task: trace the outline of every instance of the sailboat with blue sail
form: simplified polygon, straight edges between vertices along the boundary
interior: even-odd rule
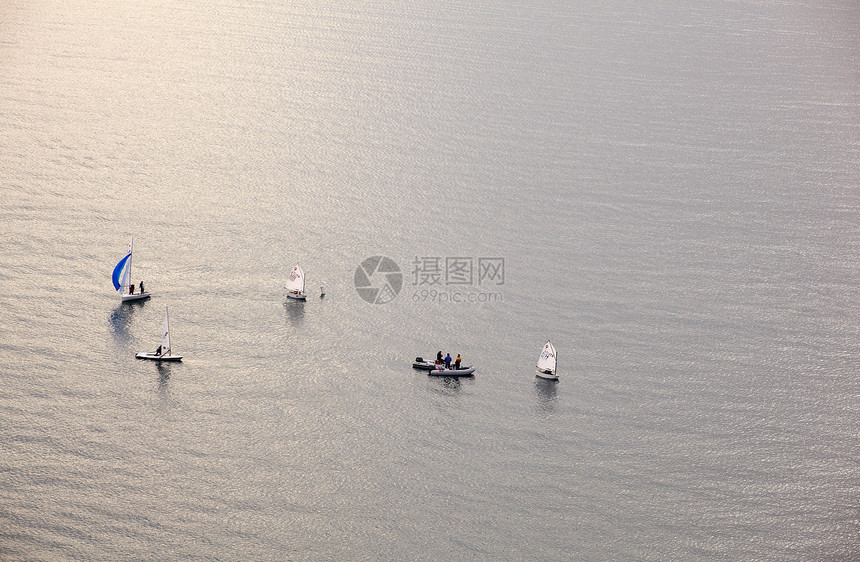
[[[131,281],[132,256],[133,252],[133,238],[129,244],[127,254],[118,262],[113,271],[112,280],[115,289],[120,292],[121,302],[136,301],[146,299],[152,295],[145,290],[142,280],[137,288]]]

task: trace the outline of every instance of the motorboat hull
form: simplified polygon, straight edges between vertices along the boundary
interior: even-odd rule
[[[438,366],[435,362],[427,361],[413,361],[412,367],[416,369],[427,370],[433,370],[438,368]]]
[[[433,376],[455,377],[460,376],[472,376],[475,370],[473,366],[463,368],[459,369],[433,369],[428,371],[428,375]]]

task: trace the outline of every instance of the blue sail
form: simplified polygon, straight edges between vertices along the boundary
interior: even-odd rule
[[[120,276],[123,269],[126,263],[131,256],[131,252],[123,258],[118,263],[113,271],[112,278],[113,284],[116,290],[120,290]]]

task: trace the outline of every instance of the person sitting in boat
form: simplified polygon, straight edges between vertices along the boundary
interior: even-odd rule
[[[450,369],[450,366],[452,359],[449,353],[445,355],[446,356],[444,360],[446,369]]]
[[[457,354],[457,356],[455,362],[455,369],[459,370],[460,369],[461,359],[460,354]]]
[[[163,346],[159,345],[155,352],[155,355],[161,355],[162,347]]]
[[[436,364],[439,365],[443,362],[442,353],[441,351],[438,351],[436,359]]]
[[[129,294],[134,294],[135,289],[135,285],[133,284],[132,283],[129,287]]]

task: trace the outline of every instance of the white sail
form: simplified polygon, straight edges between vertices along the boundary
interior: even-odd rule
[[[305,276],[302,268],[298,265],[296,265],[291,272],[286,284],[286,288],[291,292],[304,293]]]
[[[541,353],[537,363],[537,368],[545,373],[554,374],[556,373],[556,368],[557,358],[555,348],[548,340]]]
[[[166,312],[163,326],[162,335],[161,354],[170,354],[170,343],[169,320],[169,316],[166,308]]]

